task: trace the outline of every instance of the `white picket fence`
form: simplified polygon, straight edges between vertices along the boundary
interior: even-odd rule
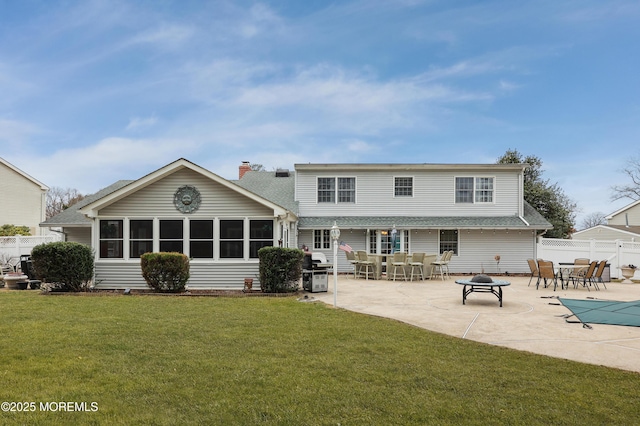
[[[621,277],[619,266],[632,264],[640,267],[640,243],[618,240],[613,241],[577,240],[539,238],[537,246],[537,257],[557,263],[562,262],[572,262],[577,258],[586,258],[599,261],[604,260],[608,260],[610,267],[610,273],[611,277]]]
[[[45,243],[61,241],[62,239],[61,234],[50,234],[52,235],[40,236],[22,236],[0,237],[0,264],[13,263],[22,255],[30,254],[34,246]]]

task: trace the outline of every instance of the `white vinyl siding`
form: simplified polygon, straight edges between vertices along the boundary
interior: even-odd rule
[[[99,215],[113,217],[121,216],[136,217],[162,217],[166,219],[173,217],[183,218],[185,215],[177,210],[173,203],[174,194],[179,187],[186,185],[195,186],[201,194],[202,203],[199,209],[187,217],[203,218],[236,216],[248,216],[273,217],[273,210],[266,207],[245,196],[190,170],[183,169],[169,176],[140,190],[135,193],[100,210]]]
[[[452,273],[477,274],[481,273],[492,274],[498,273],[498,267],[501,274],[508,273],[527,273],[529,270],[526,259],[536,257],[536,238],[533,231],[479,230],[458,230],[458,254],[451,259],[449,268]],[[439,254],[439,230],[411,230],[408,252],[424,252],[428,254]],[[368,239],[374,231],[354,230],[351,232],[345,232],[341,234],[341,239],[355,250],[365,250],[372,251]],[[299,234],[299,242],[311,247],[313,243],[313,231],[301,230]],[[344,255],[339,250],[338,259],[338,266],[339,272],[351,272],[351,266]],[[331,260],[333,255],[331,249],[321,250]],[[501,259],[498,266],[495,260],[495,255],[500,255]]]
[[[256,279],[259,275],[259,263],[257,259],[255,261],[239,263],[235,262],[205,263],[190,262],[190,277],[187,283],[188,288],[192,290],[228,290],[233,289],[238,290],[243,288],[244,278],[249,277]],[[95,281],[97,289],[122,289],[129,288],[139,290],[149,290],[148,286],[142,277],[139,261],[134,262],[112,261],[107,262],[98,260],[95,265]],[[254,286],[259,287],[259,282],[254,281]]]
[[[2,197],[3,208],[0,209],[0,225],[9,224],[17,226],[25,226],[29,228],[32,236],[42,235],[42,228],[39,227],[39,223],[45,220],[45,191],[37,184],[23,175],[1,163],[0,164],[0,193]],[[10,202],[17,202],[16,206],[8,206]]]
[[[611,219],[607,220],[607,224],[611,225],[636,226],[640,226],[640,203],[633,206],[628,208],[627,208],[614,216]]]
[[[330,216],[512,216],[520,214],[522,210],[522,197],[520,187],[520,176],[517,172],[500,171],[484,176],[479,173],[474,173],[475,177],[493,178],[493,203],[455,203],[455,178],[458,172],[436,171],[416,172],[413,177],[413,197],[402,197],[401,202],[395,197],[392,177],[388,173],[371,171],[357,171],[355,178],[357,183],[356,192],[357,203],[317,203],[317,178],[323,177],[319,171],[296,171],[296,198],[299,203],[299,217]],[[328,171],[325,177],[334,177]]]

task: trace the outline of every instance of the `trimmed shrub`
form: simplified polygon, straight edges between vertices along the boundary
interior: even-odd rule
[[[16,235],[25,236],[29,236],[31,235],[29,226],[18,226],[9,224],[5,224],[0,227],[0,236],[18,236]]]
[[[162,252],[160,253],[146,253],[141,256],[141,262],[142,276],[150,287],[159,292],[179,292],[184,290],[187,282],[190,277],[190,266],[188,257],[182,253],[172,252]]]
[[[259,261],[259,275],[261,290],[266,293],[273,293],[294,292],[298,290],[300,280],[302,273],[302,265],[304,254],[303,250],[290,248],[274,247],[264,247],[258,250]]]
[[[93,278],[94,272],[94,257],[93,250],[89,247],[80,243],[70,242],[53,242],[51,243],[41,244],[33,248],[31,253],[31,257],[36,277],[44,282],[48,283],[54,289],[77,292],[82,291],[86,291],[88,284]]]

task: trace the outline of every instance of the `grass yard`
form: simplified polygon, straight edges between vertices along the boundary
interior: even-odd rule
[[[640,374],[572,362],[449,337],[390,320],[353,313],[317,303],[300,303],[294,298],[240,298],[89,295],[42,296],[34,292],[1,291],[0,296],[0,401],[36,402],[35,412],[0,412],[0,424],[284,424],[291,425],[544,424],[634,424],[640,417]],[[97,403],[97,412],[41,411],[40,403],[59,402]]]

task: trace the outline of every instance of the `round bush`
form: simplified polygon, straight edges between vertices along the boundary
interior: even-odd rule
[[[33,248],[31,254],[35,275],[44,282],[49,283],[52,287],[65,291],[81,291],[86,290],[89,282],[93,279],[94,271],[94,257],[93,250],[89,247],[80,243],[70,242],[53,242],[39,245]]]
[[[171,252],[164,252],[160,253],[146,253],[141,256],[141,266],[143,278],[151,288],[159,292],[179,292],[184,290],[187,282],[190,277],[190,269],[189,260],[187,256],[181,253]]]

